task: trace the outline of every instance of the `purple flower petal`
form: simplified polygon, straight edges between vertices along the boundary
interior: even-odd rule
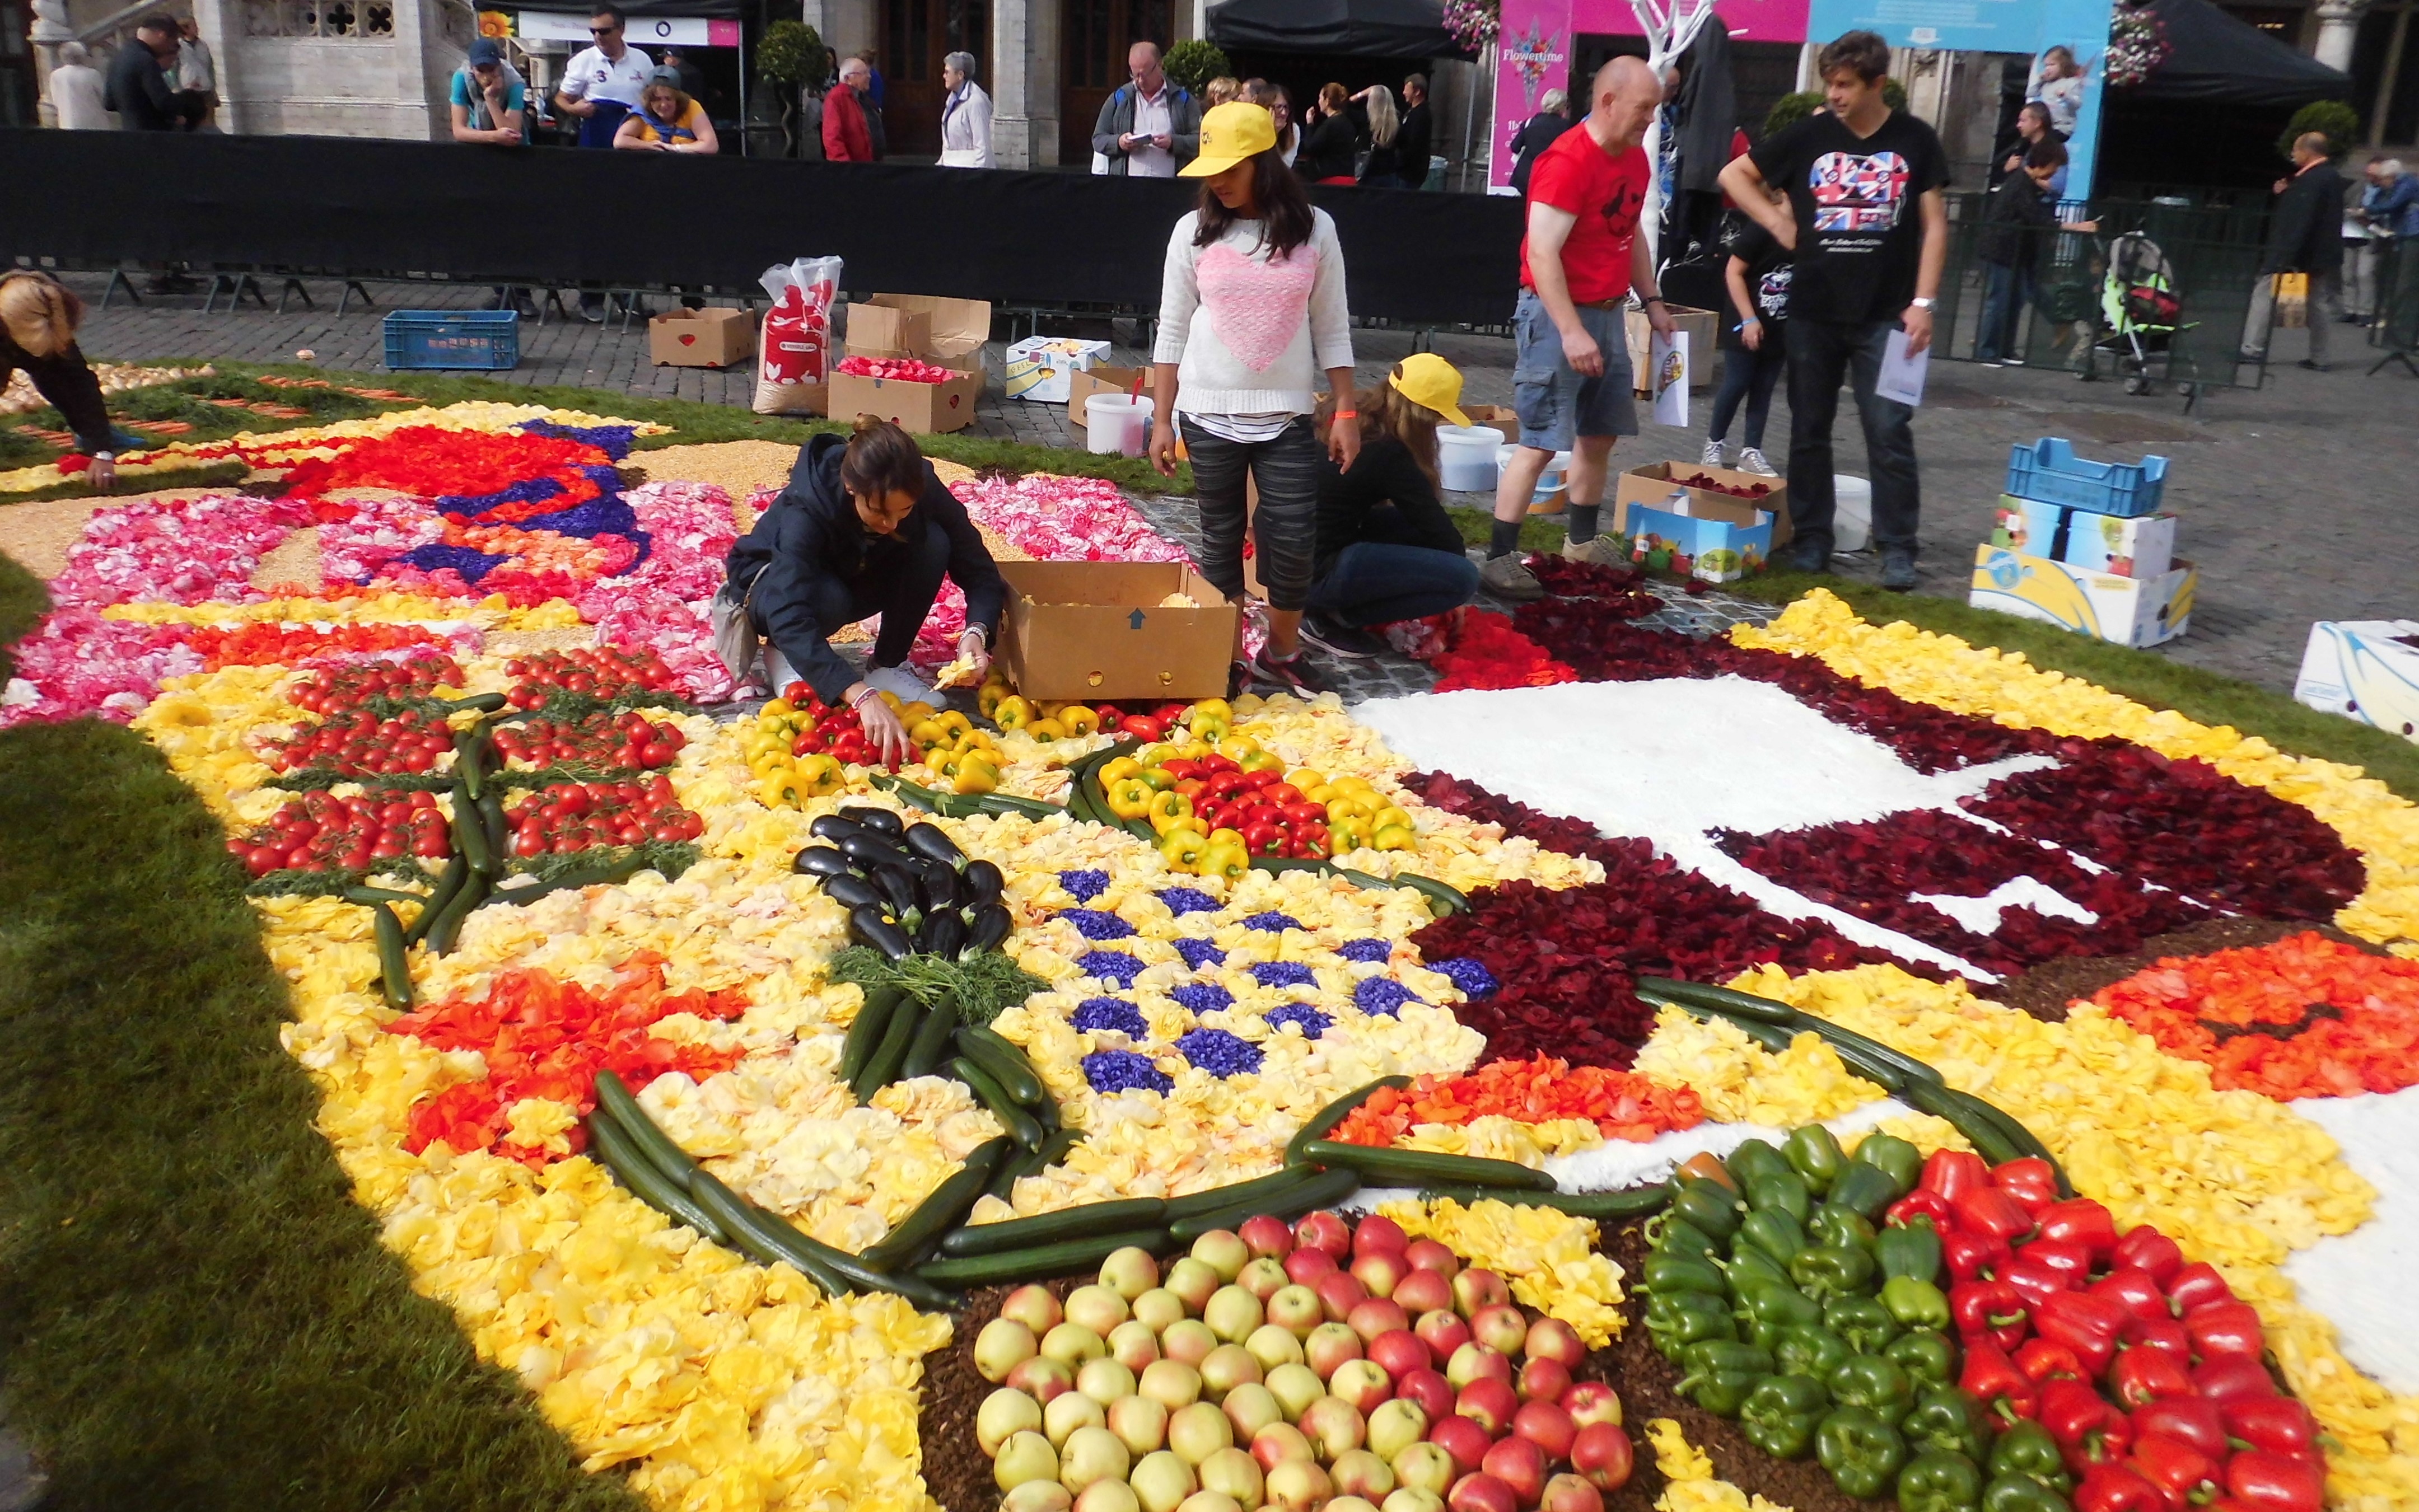
[[[1143,963],[1131,954],[1112,951],[1092,951],[1079,957],[1076,963],[1084,974],[1100,980],[1115,982],[1121,985],[1131,986],[1133,981],[1145,969]]]
[[[1386,977],[1373,977],[1361,982],[1355,989],[1355,1004],[1363,1012],[1373,1016],[1396,1016],[1403,1003],[1418,1000],[1409,988],[1399,983]]]
[[[1315,973],[1307,967],[1294,962],[1268,962],[1253,964],[1248,970],[1260,985],[1274,988],[1316,985]]]
[[[1060,871],[1058,878],[1061,886],[1081,903],[1088,903],[1105,892],[1109,884],[1109,876],[1104,870],[1093,869],[1071,870]]]
[[[1179,1004],[1196,1014],[1206,1014],[1232,1007],[1235,1001],[1233,995],[1224,986],[1213,984],[1190,984],[1175,986],[1169,994]]]
[[[1176,948],[1190,969],[1198,971],[1209,966],[1224,965],[1227,954],[1209,939],[1180,939],[1173,942]]]
[[[1344,959],[1360,963],[1381,964],[1392,958],[1393,946],[1390,941],[1380,939],[1365,939],[1347,942],[1338,948],[1337,953]]]
[[[1131,924],[1113,912],[1085,909],[1062,910],[1058,916],[1071,924],[1087,940],[1105,941],[1132,938],[1137,932]]]
[[[1108,997],[1094,997],[1080,1003],[1071,1020],[1072,1028],[1083,1032],[1117,1031],[1137,1039],[1148,1037],[1148,1025],[1138,1006],[1123,1000]]]
[[[1304,1002],[1293,1002],[1282,1006],[1264,1016],[1264,1021],[1273,1028],[1291,1023],[1298,1025],[1306,1039],[1318,1040],[1333,1022],[1330,1016]]]
[[[1122,1050],[1100,1050],[1086,1055],[1082,1062],[1086,1080],[1096,1092],[1108,1093],[1131,1091],[1148,1091],[1164,1094],[1173,1091],[1173,1078],[1156,1068],[1149,1057],[1137,1052]]]
[[[1250,915],[1241,921],[1245,927],[1260,932],[1280,933],[1288,929],[1299,930],[1303,927],[1299,921],[1285,913],[1271,910]]]
[[[1263,1052],[1256,1046],[1226,1031],[1210,1028],[1192,1030],[1176,1041],[1176,1047],[1193,1065],[1223,1079],[1240,1073],[1257,1072],[1264,1059]]]
[[[1217,912],[1221,906],[1215,898],[1198,890],[1180,886],[1164,889],[1158,895],[1177,916],[1198,912]]]

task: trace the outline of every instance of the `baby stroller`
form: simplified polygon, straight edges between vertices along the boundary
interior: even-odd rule
[[[2098,379],[2097,358],[2103,350],[2112,355],[2115,374],[2122,377],[2127,394],[2144,395],[2156,392],[2158,382],[2175,380],[2176,338],[2195,326],[2185,321],[2171,263],[2160,246],[2146,234],[2138,231],[2116,237],[2106,250],[2093,331],[2078,354],[2078,375],[2084,382]],[[2188,380],[2179,383],[2179,390],[2189,402],[2196,397],[2196,384]]]

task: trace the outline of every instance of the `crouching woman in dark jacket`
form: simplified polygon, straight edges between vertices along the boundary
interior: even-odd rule
[[[967,626],[957,649],[982,673],[1004,604],[1005,584],[978,529],[905,432],[892,422],[860,415],[849,436],[817,435],[802,448],[788,486],[727,556],[727,582],[716,601],[717,639],[737,676],[744,676],[748,659],[735,656],[730,634],[741,615],[748,631],[769,642],[763,656],[768,682],[778,693],[803,680],[825,704],[855,708],[869,738],[888,763],[904,757],[908,738],[894,710],[878,696],[886,689],[910,700],[931,695],[902,665],[937,597],[945,576],[958,584],[967,600]],[[863,680],[829,645],[832,633],[878,613],[882,624]]]

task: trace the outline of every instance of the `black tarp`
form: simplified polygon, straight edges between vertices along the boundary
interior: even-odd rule
[[[1461,55],[1462,48],[1443,27],[1441,0],[1221,0],[1208,8],[1208,38],[1225,51],[1277,52],[1393,58],[1421,58]]]
[[[2111,91],[2113,99],[2142,101],[2196,101],[2252,106],[2295,106],[2319,99],[2346,98],[2351,85],[2349,76],[2295,50],[2202,0],[2155,0],[2150,7],[2162,21],[2172,53],[2141,84]]]
[[[743,0],[614,0],[628,21],[627,35],[635,44],[639,38],[639,21],[656,18],[693,18],[733,19],[747,14]],[[588,16],[581,5],[565,0],[562,3],[545,3],[516,7],[514,10],[557,15],[577,15],[584,22]]]

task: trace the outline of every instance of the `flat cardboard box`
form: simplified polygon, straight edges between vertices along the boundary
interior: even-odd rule
[[[1674,305],[1667,308],[1677,331],[1688,333],[1689,389],[1693,390],[1710,388],[1716,368],[1717,335],[1721,318],[1716,312]],[[1653,332],[1648,317],[1642,310],[1632,309],[1626,312],[1625,327],[1635,395],[1644,397],[1651,394],[1649,362]]]
[[[1771,555],[1777,520],[1771,510],[1751,511],[1752,519],[1744,523],[1730,519],[1688,516],[1641,505],[1630,511],[1632,560],[1643,560],[1655,552],[1668,550],[1674,556],[1669,566],[1713,584],[1736,581],[1761,570]]]
[[[1065,403],[1069,401],[1073,374],[1105,359],[1111,349],[1109,342],[1037,336],[1010,344],[1006,351],[1005,393],[1008,398],[1042,403]]]
[[[1686,462],[1649,464],[1626,470],[1613,480],[1615,512],[1611,528],[1622,534],[1634,534],[1627,521],[1632,507],[1642,506],[1696,518],[1727,521],[1734,525],[1753,527],[1757,513],[1767,512],[1773,516],[1770,550],[1777,550],[1793,539],[1785,481],[1718,466]],[[1760,497],[1743,497],[1700,487],[1685,487],[1686,509],[1673,510],[1668,502],[1677,487],[1672,478],[1702,474],[1726,485],[1746,488],[1764,486],[1769,491]]]
[[[1003,562],[998,564],[1009,590],[999,660],[1009,680],[1029,698],[1085,701],[1156,701],[1224,696],[1237,632],[1238,610],[1215,588],[1183,563]],[[1199,607],[1161,607],[1163,601],[1180,592]]]
[[[2311,708],[2346,716],[2419,742],[2419,620],[2315,622],[2294,690],[2294,698]]]
[[[755,344],[755,323],[746,312],[733,308],[710,307],[697,310],[678,309],[652,317],[648,326],[652,364],[708,368],[722,368],[752,356]]]
[[[2054,624],[2119,645],[2139,648],[2162,643],[2186,633],[2196,586],[2196,567],[2180,560],[2160,576],[2145,578],[2088,572],[2044,557],[2019,553],[1985,542],[1978,546],[1968,603]]]
[[[2002,495],[1991,542],[2012,551],[2048,557],[2071,567],[2119,576],[2152,578],[2171,569],[2179,520],[2173,513],[2129,516],[2104,514],[2073,507]]]
[[[1096,366],[1070,374],[1067,400],[1069,423],[1079,429],[1086,427],[1085,401],[1095,393],[1127,394],[1133,391],[1137,377],[1141,380],[1142,391],[1147,394],[1151,391],[1151,369]]]
[[[993,312],[989,301],[929,296],[876,294],[862,301],[851,300],[847,306],[846,351],[871,357],[915,358],[963,368],[959,359],[980,349],[989,337]]]

